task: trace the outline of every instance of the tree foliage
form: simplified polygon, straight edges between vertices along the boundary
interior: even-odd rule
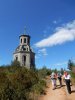
[[[71,78],[72,84],[74,84],[75,86],[75,63],[71,60],[69,60],[68,63],[68,68],[70,71],[70,72],[72,79]]]
[[[42,78],[46,78],[44,77],[51,74],[51,70],[46,68],[46,66],[45,66],[41,69],[39,69],[38,74],[39,77]]]
[[[64,73],[64,69],[62,67],[60,71],[63,76]]]
[[[72,70],[73,67],[75,67],[75,65],[73,61],[69,59],[68,64],[68,69],[71,70]]]

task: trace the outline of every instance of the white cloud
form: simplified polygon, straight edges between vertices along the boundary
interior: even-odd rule
[[[48,55],[46,49],[44,48],[39,50],[38,49],[38,54],[41,54],[45,56]]]
[[[43,56],[47,56],[48,55],[46,49],[44,47],[43,49],[39,49],[36,54],[35,59],[38,59]]]
[[[68,62],[66,61],[67,62],[57,63],[53,65],[55,66],[60,66],[67,65]]]
[[[65,62],[60,62],[50,65],[53,70],[53,68],[57,68],[61,69],[62,68],[67,69],[67,67],[68,61],[63,61]]]
[[[75,20],[73,20],[73,21],[63,25],[62,27],[58,27],[55,29],[55,33],[52,34],[54,35],[49,36],[49,37],[44,39],[40,41],[35,44],[33,44],[37,47],[49,47],[60,44],[70,41],[73,41],[75,38]]]

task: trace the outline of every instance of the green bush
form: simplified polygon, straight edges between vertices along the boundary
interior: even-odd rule
[[[70,72],[71,76],[72,85],[73,83],[75,86],[75,72],[74,74],[71,70]]]
[[[32,70],[24,68],[26,67],[22,67],[18,66],[20,67],[14,66],[8,66],[6,67],[1,67],[0,70],[0,99],[3,100],[26,100],[31,99],[30,96],[30,94],[34,93],[35,95],[38,94],[44,93],[44,90],[46,86],[46,84],[45,80],[42,79],[48,74],[46,73],[49,73],[47,69],[45,68],[42,69],[37,71],[38,70]]]
[[[43,67],[43,68],[38,70],[38,77],[41,79],[46,77],[46,76],[51,74],[51,70],[46,68],[47,67]]]
[[[21,67],[20,66],[20,62],[15,60],[11,62],[11,66]]]
[[[34,93],[39,94],[43,94],[46,86],[46,82],[44,80],[40,80],[37,84],[33,85],[32,90]]]

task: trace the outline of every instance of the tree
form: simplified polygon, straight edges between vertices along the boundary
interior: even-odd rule
[[[55,67],[54,72],[57,73],[57,69]]]
[[[62,75],[63,75],[64,71],[62,67],[61,70],[60,70]]]
[[[71,70],[72,70],[73,66],[74,68],[74,62],[73,64],[72,60],[69,59],[68,64],[68,69]]]

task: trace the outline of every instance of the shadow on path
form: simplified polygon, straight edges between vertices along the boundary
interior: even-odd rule
[[[61,85],[57,85],[56,88],[57,89],[61,89],[59,88],[65,87],[65,85],[59,86]]]
[[[71,93],[75,93],[75,90],[72,90]]]

